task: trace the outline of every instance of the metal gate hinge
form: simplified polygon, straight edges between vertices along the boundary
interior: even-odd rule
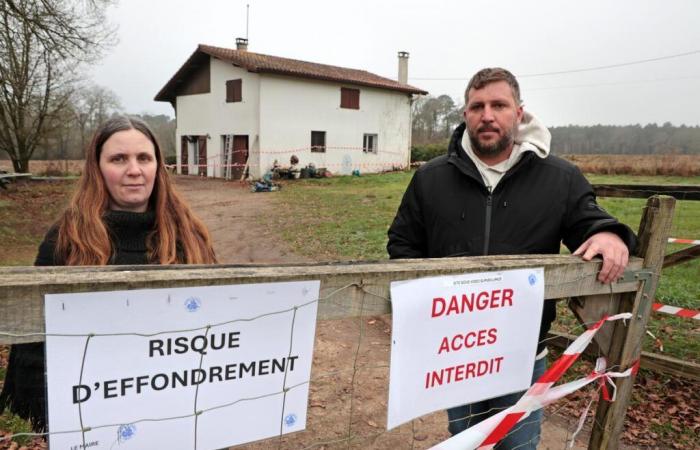
[[[642,294],[638,311],[642,311],[647,309],[647,304],[652,301],[650,293],[652,288],[652,284],[651,282],[654,275],[654,272],[647,269],[643,269],[635,271],[626,270],[618,281],[618,283],[639,281],[643,283],[641,288]],[[641,315],[637,313],[637,319],[642,319]]]

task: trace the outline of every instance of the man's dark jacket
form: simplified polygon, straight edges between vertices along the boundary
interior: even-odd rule
[[[433,159],[417,170],[407,188],[396,216],[388,232],[389,239],[387,249],[391,258],[429,258],[507,254],[559,254],[562,241],[572,252],[590,236],[601,231],[611,231],[620,236],[632,253],[636,240],[633,232],[598,206],[591,186],[576,166],[551,154],[543,159],[529,151],[502,178],[491,194],[486,187],[475,165],[462,149],[461,140],[466,127],[463,122],[452,135],[447,154]],[[545,302],[540,333],[540,341],[545,337],[555,316],[555,302]]]

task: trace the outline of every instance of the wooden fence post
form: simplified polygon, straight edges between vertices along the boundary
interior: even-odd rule
[[[616,370],[623,371],[634,365],[640,358],[643,340],[662,266],[673,215],[675,199],[667,196],[654,196],[649,198],[643,213],[639,230],[639,242],[635,254],[644,259],[643,271],[651,274],[635,293],[628,293],[621,296],[619,312],[633,312],[633,317],[626,326],[620,323],[615,326],[608,358],[608,367],[615,366]],[[616,380],[617,390],[616,402],[607,402],[600,396],[588,449],[614,450],[618,448],[627,409],[631,396],[631,390],[635,379],[634,375]]]

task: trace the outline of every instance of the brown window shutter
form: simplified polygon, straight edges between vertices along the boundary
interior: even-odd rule
[[[187,136],[182,136],[181,139],[181,174],[186,175],[188,174],[188,141]]]
[[[242,100],[242,79],[236,79],[238,80],[233,80],[233,102],[241,102]]]
[[[242,79],[237,79],[235,80],[226,80],[226,103],[237,102],[242,102]]]
[[[233,90],[232,81],[234,80],[227,80],[226,83],[226,102],[228,103],[233,102]]]
[[[350,109],[359,109],[359,101],[360,91],[359,89],[343,88],[341,86],[341,103],[340,107]]]

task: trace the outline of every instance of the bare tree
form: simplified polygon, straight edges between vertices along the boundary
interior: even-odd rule
[[[113,37],[115,29],[109,25],[105,19],[104,11],[108,5],[117,3],[113,0],[0,0],[0,15],[13,23],[20,23],[26,26],[30,34],[36,39],[39,46],[48,49],[64,58],[76,58],[80,60],[89,60],[99,55],[99,49],[104,46],[105,42]]]
[[[27,172],[29,161],[40,142],[52,132],[51,126],[60,123],[55,120],[68,105],[79,64],[97,58],[105,46],[113,30],[104,25],[104,7],[111,2],[107,0],[0,0],[0,150],[8,154],[16,172]]]
[[[111,89],[102,86],[94,85],[89,85],[75,91],[72,103],[72,107],[75,123],[79,131],[80,143],[80,150],[84,151],[88,138],[98,126],[114,113],[120,111],[122,107],[118,97]]]

